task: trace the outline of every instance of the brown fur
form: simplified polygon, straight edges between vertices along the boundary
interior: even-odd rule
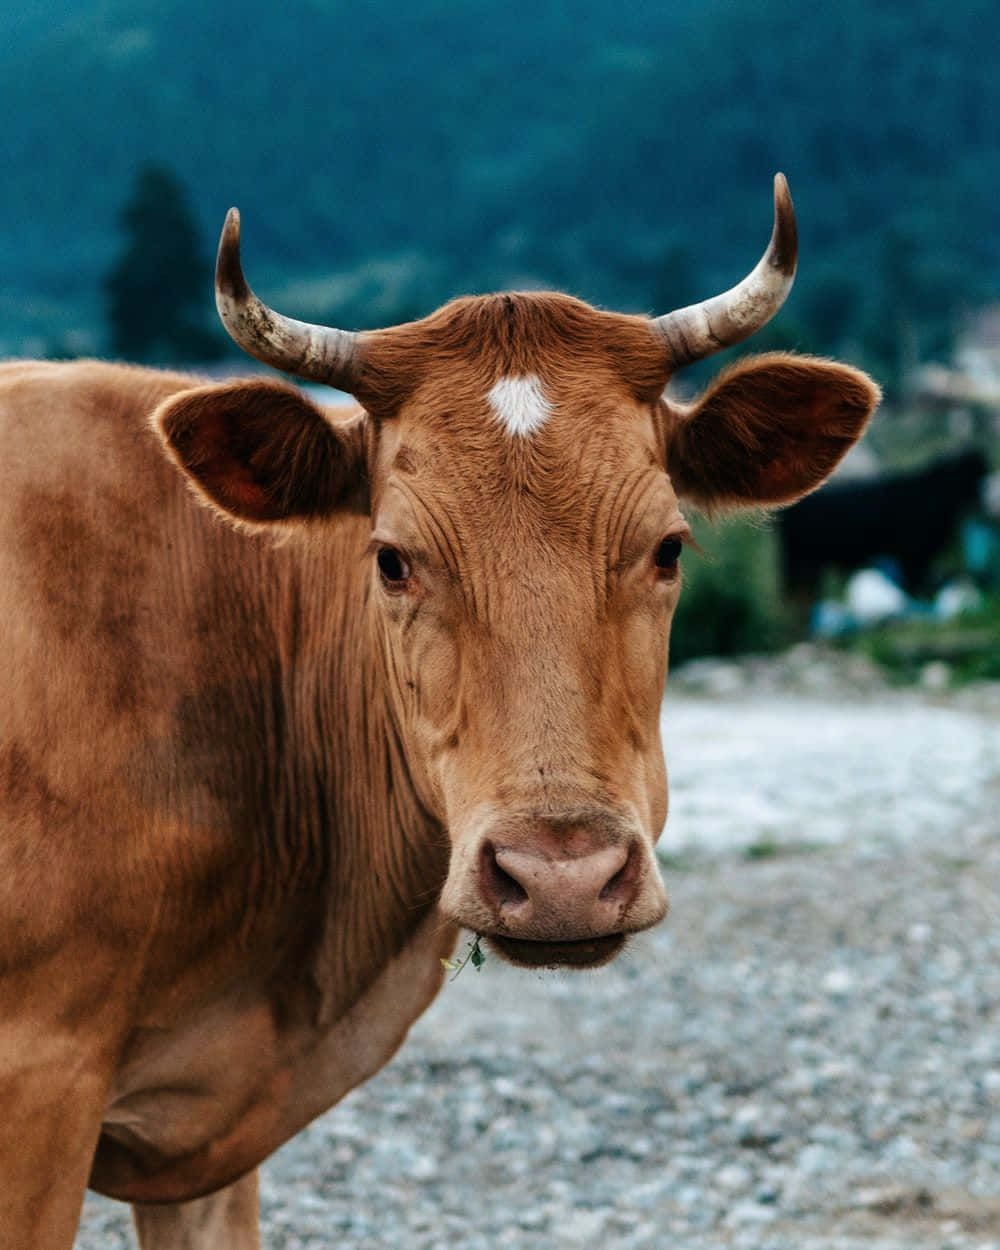
[[[221,392],[217,386],[206,386],[197,393],[185,392],[180,405],[165,404],[157,416],[169,450],[193,481],[203,484],[207,499],[216,503],[232,518],[254,522],[292,521],[327,516],[339,509],[366,511],[364,477],[358,473],[362,455],[358,422],[334,426],[313,407],[302,404],[299,391],[275,382],[245,382]]]
[[[662,345],[643,318],[599,311],[567,295],[546,293],[510,293],[456,299],[421,321],[364,336],[364,368],[356,395],[377,416],[392,416],[430,378],[447,377],[449,368],[457,366],[472,370],[475,381],[487,388],[497,378],[536,371],[540,362],[571,369],[593,395],[595,371],[612,376],[637,400],[655,401],[669,376]]]
[[[677,410],[668,436],[670,440],[669,468],[681,494],[708,509],[748,503],[752,500],[771,505],[788,503],[821,484],[860,436],[881,395],[872,381],[856,370],[832,361],[776,353],[743,359],[726,369],[688,410]]]
[[[5,629],[0,716],[0,1035],[0,1122],[33,1124],[31,1144],[0,1134],[0,1165],[18,1179],[45,1168],[53,1181],[44,1198],[26,1183],[0,1209],[0,1241],[36,1250],[69,1246],[84,1174],[100,1189],[136,1201],[181,1201],[230,1183],[387,1059],[435,991],[458,922],[489,934],[502,952],[573,963],[558,943],[593,943],[595,961],[666,909],[651,850],[667,812],[659,720],[669,626],[682,579],[653,561],[664,536],[686,536],[678,493],[707,505],[775,503],[812,488],[859,433],[876,390],[847,367],[783,356],[737,365],[686,412],[659,399],[667,374],[659,342],[644,320],[597,312],[568,297],[536,294],[460,299],[421,323],[364,336],[363,411],[335,418],[279,382],[219,383],[92,362],[0,368],[0,591]],[[553,412],[530,438],[503,431],[485,396],[500,378],[536,375]],[[193,1207],[179,1220],[199,1250],[198,1229],[237,1209],[247,1238],[247,1186],[231,1201]],[[398,548],[412,573],[402,589],[382,586],[373,560],[380,543]],[[51,1080],[52,1063],[72,1045],[79,1099]],[[173,1219],[140,1218],[146,1247],[161,1246]]]

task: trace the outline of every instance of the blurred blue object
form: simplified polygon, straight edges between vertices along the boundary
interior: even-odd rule
[[[941,621],[951,621],[966,613],[973,612],[983,606],[983,595],[968,578],[961,578],[948,583],[940,589],[934,599],[933,608],[935,618]]]
[[[899,584],[879,568],[870,567],[859,570],[848,579],[845,590],[845,595],[847,611],[859,627],[873,626],[906,615],[911,604],[910,600]]]
[[[816,638],[830,639],[848,636],[857,631],[857,624],[844,605],[832,599],[825,599],[816,602],[812,607],[809,626],[811,635]]]
[[[989,521],[980,517],[971,517],[964,522],[960,532],[960,539],[963,563],[966,570],[973,576],[990,584],[1000,583],[1000,529]]]

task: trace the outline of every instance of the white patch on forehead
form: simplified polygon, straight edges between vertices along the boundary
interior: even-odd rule
[[[546,397],[536,376],[530,375],[518,378],[501,378],[490,390],[487,397],[496,416],[509,434],[524,437],[538,430],[551,413],[552,407]]]

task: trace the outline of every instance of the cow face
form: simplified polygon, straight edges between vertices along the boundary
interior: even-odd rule
[[[670,626],[681,590],[683,550],[688,534],[681,500],[708,508],[786,502],[817,485],[860,433],[878,395],[870,381],[847,367],[783,354],[740,363],[687,409],[662,399],[667,372],[661,344],[645,320],[597,312],[564,296],[522,295],[461,300],[423,322],[370,336],[359,393],[367,415],[337,425],[294,390],[266,382],[206,388],[169,400],[157,417],[172,454],[219,508],[247,523],[284,525],[329,520],[350,509],[368,511],[367,608],[383,683],[417,793],[449,833],[453,853],[440,904],[449,917],[487,937],[502,954],[520,964],[593,966],[615,955],[628,935],[660,920],[667,904],[652,850],[667,813],[667,786],[658,727]]]
[[[385,411],[372,483],[374,605],[413,771],[426,805],[439,815],[452,840],[451,866],[441,902],[447,914],[490,938],[509,957],[523,963],[596,963],[616,952],[627,933],[661,919],[667,904],[651,851],[666,814],[666,779],[658,733],[670,622],[680,589],[680,552],[688,531],[662,455],[662,429],[653,405],[641,401],[599,349],[582,370],[557,333],[547,338],[533,301],[497,301],[493,312],[524,341],[522,353],[446,350],[447,365],[426,369],[412,394],[374,394],[372,409]],[[481,324],[486,308],[479,302],[451,308],[439,336],[457,347],[470,314]],[[419,349],[396,344],[371,356],[382,377],[409,376],[397,359]],[[540,306],[551,315],[561,307],[571,324],[583,308],[550,300]]]

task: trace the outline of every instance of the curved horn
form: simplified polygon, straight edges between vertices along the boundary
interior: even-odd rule
[[[759,329],[777,313],[791,288],[795,274],[797,258],[797,233],[793,205],[785,176],[779,172],[774,179],[774,226],[768,248],[754,269],[740,283],[719,295],[653,319],[653,324],[666,341],[674,367],[686,365],[745,339]]]
[[[359,374],[361,361],[361,335],[356,333],[298,321],[278,314],[261,302],[246,282],[240,260],[240,217],[237,208],[230,208],[224,223],[217,256],[215,287],[217,309],[227,331],[237,344],[263,363],[299,377],[325,383],[350,392]]]

